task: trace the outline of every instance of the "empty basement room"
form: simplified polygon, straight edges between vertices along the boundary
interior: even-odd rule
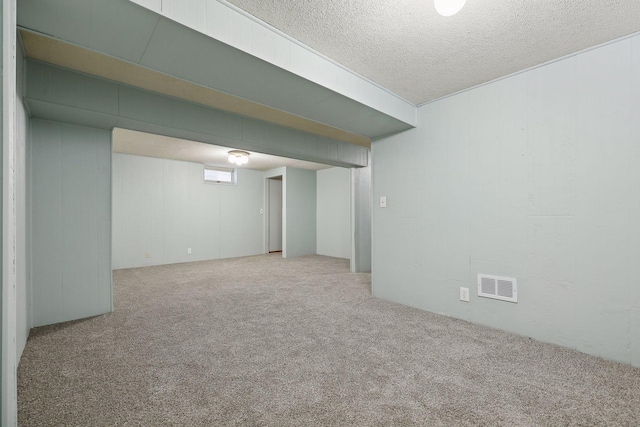
[[[640,216],[640,2],[451,0],[260,1],[252,0],[2,0],[2,256],[0,426],[215,425],[283,426],[640,425]]]

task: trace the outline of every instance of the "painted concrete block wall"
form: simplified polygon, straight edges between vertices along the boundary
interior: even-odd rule
[[[112,307],[111,284],[111,135],[108,131],[31,119],[31,205],[32,291],[33,327],[82,318],[110,312]]]
[[[351,255],[351,237],[350,233],[351,225],[351,174],[349,169],[341,168],[331,168],[317,171],[317,231],[316,254],[349,259]]]
[[[372,258],[372,192],[371,165],[363,168],[351,168],[351,191],[352,195],[351,222],[352,237],[350,270],[356,273],[371,272]]]
[[[0,92],[2,99],[0,126],[2,145],[0,152],[0,167],[1,233],[2,241],[0,276],[0,350],[2,363],[0,367],[0,426],[12,426],[17,424],[17,377],[18,355],[17,298],[17,286],[18,242],[19,236],[17,215],[20,209],[17,192],[19,187],[19,151],[16,133],[16,100],[17,96],[16,89],[16,50],[18,46],[16,32],[16,0],[7,0],[2,2],[0,14],[0,52],[3,60],[0,67],[3,83]]]
[[[286,214],[286,232],[283,236],[286,240],[286,254],[282,254],[288,258],[316,254],[316,206],[317,202],[316,191],[316,171],[313,171],[287,167],[284,182],[285,192],[283,196]]]
[[[5,249],[5,224],[7,220],[4,212],[5,188],[5,169],[4,162],[5,142],[4,130],[5,126],[4,122],[5,112],[4,100],[7,96],[5,89],[1,84],[0,91],[3,100],[1,109],[2,117],[0,121],[0,133],[2,141],[2,147],[0,154],[0,239],[3,243],[0,246],[0,357],[2,361],[0,368],[0,424],[17,424],[17,385],[15,379],[17,370],[16,345],[11,346],[10,327],[7,316],[8,312],[8,302],[6,292],[10,287],[9,283],[5,283],[6,268],[9,259]],[[4,8],[0,7],[0,51],[4,64],[5,50],[9,47],[4,39]]]
[[[513,332],[640,367],[640,266],[635,259],[640,252],[640,197],[640,144],[640,35],[617,42],[423,106],[419,112],[419,128],[373,142],[373,294],[378,297]],[[476,275],[480,273],[517,277],[518,283],[518,304],[477,297]],[[472,299],[469,303],[459,301],[459,287],[470,287]],[[379,196],[386,196],[388,208],[378,208]]]
[[[113,158],[113,268],[117,269],[254,255],[263,253],[263,227],[264,215],[259,212],[263,207],[264,188],[263,172],[246,169],[238,169],[238,185],[222,185],[203,182],[203,164],[114,153]],[[150,258],[145,257],[147,252],[151,254]]]
[[[27,192],[29,175],[27,159],[29,124],[29,117],[23,102],[24,66],[25,62],[19,47],[16,55],[17,67],[16,79],[17,84],[16,97],[16,150],[15,154],[16,170],[16,278],[17,307],[16,311],[17,319],[17,329],[16,340],[17,360],[19,361],[25,346],[31,326],[31,290],[28,265],[29,265],[29,236],[27,216],[28,208],[27,204],[28,200]]]

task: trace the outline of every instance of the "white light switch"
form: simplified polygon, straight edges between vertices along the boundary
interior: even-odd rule
[[[190,254],[191,254],[191,250],[192,252],[191,248],[188,248],[187,253]]]
[[[469,302],[469,288],[464,287],[460,287],[460,300],[465,302]]]
[[[379,204],[381,208],[385,208],[387,207],[387,203],[386,196],[381,196],[380,199],[380,204]]]

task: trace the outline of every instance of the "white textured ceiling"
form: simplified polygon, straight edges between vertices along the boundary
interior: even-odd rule
[[[640,31],[640,0],[468,0],[462,11],[453,17],[445,18],[437,14],[431,0],[227,0],[233,4],[323,54],[414,103],[420,104],[635,32]]]
[[[119,128],[114,128],[113,135],[113,152],[120,153],[177,160],[221,166],[231,165],[228,161],[228,151],[235,149],[187,140],[151,134]],[[288,166],[301,169],[318,170],[333,167],[328,165],[281,157],[254,152],[250,152],[249,163],[240,168],[259,170],[264,171],[284,166]]]

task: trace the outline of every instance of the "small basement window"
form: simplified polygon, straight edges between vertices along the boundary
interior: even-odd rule
[[[230,168],[214,166],[204,165],[204,181],[206,182],[220,184],[237,184],[237,168]]]

